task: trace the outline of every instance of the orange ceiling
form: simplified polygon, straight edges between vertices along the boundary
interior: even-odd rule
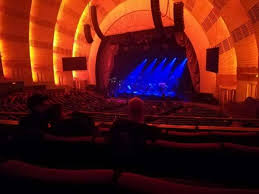
[[[97,6],[100,26],[105,35],[110,34],[153,28],[150,11],[150,0],[63,0],[0,0],[0,29],[1,33],[0,46],[5,77],[9,79],[23,79],[28,83],[32,82],[46,83],[60,85],[71,85],[73,78],[82,79],[86,79],[93,83],[95,82],[95,63],[96,55],[100,41],[93,31],[94,41],[92,45],[87,44],[84,38],[83,27],[84,23],[90,23],[89,8],[91,4]],[[193,44],[197,54],[202,74],[204,76],[201,80],[204,90],[208,90],[209,84],[204,80],[208,79],[214,86],[216,81],[226,85],[235,84],[244,81],[253,81],[254,79],[247,80],[243,77],[238,76],[239,72],[246,74],[257,74],[258,64],[258,42],[259,38],[257,18],[253,18],[254,11],[259,4],[259,0],[182,0],[185,4],[185,14],[186,32]],[[65,56],[87,56],[89,59],[89,72],[62,73],[61,59]],[[219,74],[216,76],[205,71],[205,51],[207,47],[212,47],[219,45],[221,49],[219,70]],[[166,12],[167,8],[167,0],[160,0],[162,15],[167,14],[163,19],[165,25],[173,25],[173,3],[177,1],[169,0],[169,5],[170,11]]]

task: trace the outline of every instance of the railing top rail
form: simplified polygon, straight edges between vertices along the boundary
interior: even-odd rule
[[[162,115],[145,115],[146,118],[163,119],[174,119],[199,120],[208,120],[227,121],[231,121],[250,122],[258,122],[259,124],[259,119],[253,118],[242,118],[224,117],[212,117],[194,116],[182,116],[172,115],[168,116]],[[82,111],[80,112],[85,113],[91,115],[100,115],[111,116],[116,117],[114,116],[121,117],[126,117],[127,115],[128,114],[118,113],[113,113],[95,112],[90,112]],[[23,112],[0,112],[0,115],[11,115],[24,116],[28,114],[29,113]]]

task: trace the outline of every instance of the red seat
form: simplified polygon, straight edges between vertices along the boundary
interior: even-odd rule
[[[202,151],[211,150],[218,150],[222,147],[220,143],[181,143],[169,141],[159,140],[158,140],[153,144],[155,145],[167,148],[177,149],[190,150],[204,150]]]
[[[259,155],[259,147],[248,146],[236,144],[228,143],[224,143],[223,145],[225,146],[223,147],[234,151],[238,151],[250,153],[258,153],[258,157]]]
[[[105,144],[106,142],[104,137],[96,137],[98,138],[94,138],[94,143],[99,144]]]
[[[88,143],[92,142],[93,138],[92,136],[80,137],[64,137],[54,136],[49,134],[45,134],[44,137],[44,139],[48,141],[65,142],[69,142],[73,143],[80,142],[90,142]]]
[[[170,131],[169,130],[168,135],[172,136],[176,136],[191,137],[196,137],[207,136],[210,134],[207,132],[180,132]]]
[[[23,162],[17,161],[8,161],[0,164],[0,174],[6,176],[19,178],[26,179],[36,180],[49,183],[57,183],[66,184],[64,183],[73,184],[111,184],[112,182],[113,170],[68,170],[50,169],[32,165]]]
[[[211,132],[210,134],[215,136],[230,137],[246,137],[255,136],[258,134],[255,132]]]
[[[188,185],[170,182],[159,179],[146,177],[144,176],[128,173],[123,173],[119,180],[119,185],[123,188],[129,189],[133,192],[139,193],[158,194],[213,194],[258,194],[259,190],[251,190],[233,189],[217,188]]]

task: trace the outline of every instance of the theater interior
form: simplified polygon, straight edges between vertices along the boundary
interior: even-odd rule
[[[0,0],[0,193],[8,193],[100,193],[194,194],[259,194],[259,55],[259,0]]]

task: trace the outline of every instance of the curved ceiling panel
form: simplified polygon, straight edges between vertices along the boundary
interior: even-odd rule
[[[72,57],[72,51],[74,42],[74,38],[79,21],[83,11],[88,1],[78,0],[63,0],[58,14],[57,21],[55,26],[54,39],[53,57],[54,71],[55,85],[67,85],[72,86],[73,82],[72,73],[70,72],[63,72],[62,63],[62,57]]]
[[[90,9],[91,3],[88,3],[79,21],[76,32],[74,40],[73,51],[73,57],[79,57],[84,56],[88,58],[89,48],[90,50],[90,44],[88,44],[85,38],[84,31],[84,25],[86,24],[90,24],[91,26],[90,17]],[[89,71],[73,71],[73,78],[76,80],[88,80],[89,77],[88,72]],[[93,36],[94,32],[93,28],[91,28],[91,29],[91,33]]]
[[[30,61],[29,52],[29,19],[31,4],[31,0],[19,0],[19,7],[16,0],[1,0],[0,3],[1,7],[0,12],[0,38],[1,36],[0,45],[4,77],[10,80],[16,80],[25,81],[26,84],[32,84],[32,77]]]
[[[53,47],[54,31],[58,12],[61,4],[61,0],[46,0],[44,1],[40,0],[32,0],[31,10],[30,15],[30,32],[29,36],[30,44],[30,56],[32,72],[33,80],[34,82],[43,83],[47,83],[54,84],[53,61]]]

